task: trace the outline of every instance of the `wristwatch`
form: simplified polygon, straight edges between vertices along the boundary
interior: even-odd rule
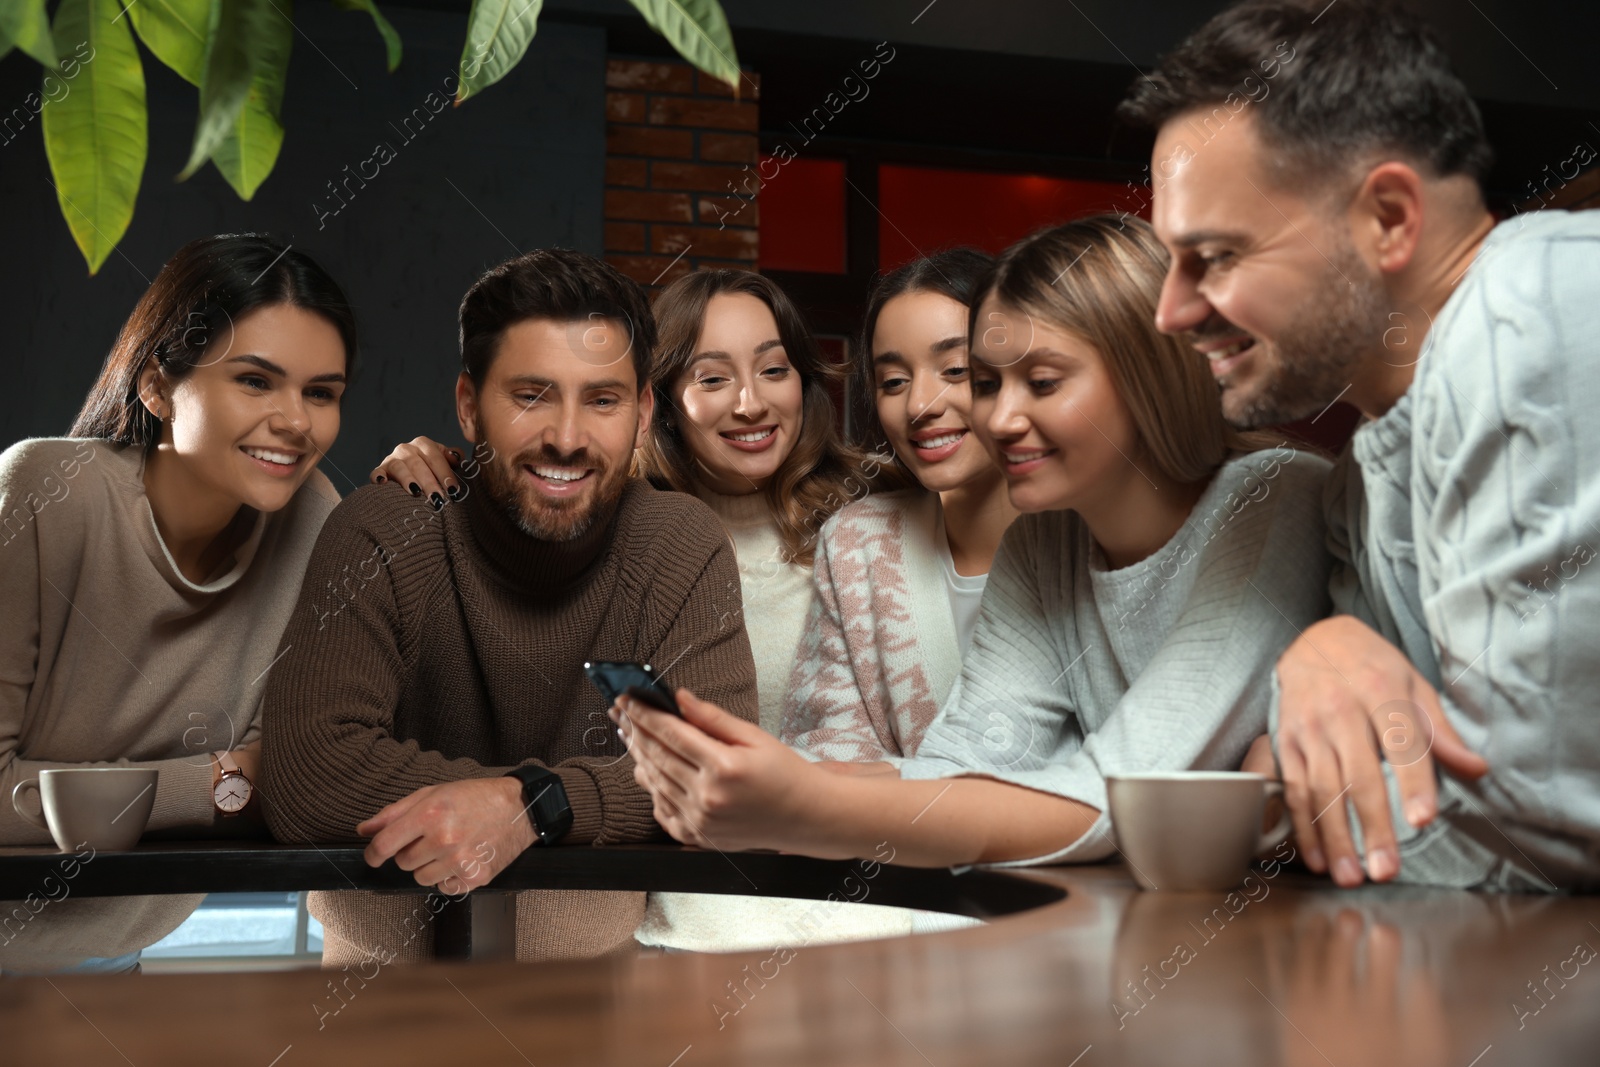
[[[221,770],[221,776],[213,787],[213,803],[224,818],[237,815],[249,804],[253,795],[253,785],[230,754],[226,751],[219,751],[213,754]]]
[[[520,779],[526,813],[540,841],[546,845],[553,845],[570,830],[574,820],[568,797],[559,773],[537,766],[524,766],[513,769],[505,776]]]

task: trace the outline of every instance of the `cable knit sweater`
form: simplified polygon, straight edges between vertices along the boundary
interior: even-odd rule
[[[315,470],[283,510],[267,515],[256,513],[246,541],[201,584],[180,573],[158,531],[143,485],[144,451],[81,438],[20,441],[0,455],[0,603],[5,611],[0,647],[0,843],[49,844],[49,834],[17,816],[9,800],[12,787],[48,768],[109,765],[157,769],[158,784],[147,832],[152,836],[219,837],[249,828],[219,818],[211,800],[212,750],[243,747],[257,738],[264,682],[319,530],[339,499],[328,479]],[[1,903],[0,967],[21,970],[61,969],[91,957],[117,957],[150,945],[176,928],[203,899],[199,894],[102,898],[68,897],[41,904]]]
[[[1485,756],[1491,771],[1475,783],[1441,774],[1438,818],[1418,831],[1405,822],[1387,764],[1403,881],[1512,891],[1594,890],[1600,887],[1600,734],[1594,715],[1600,672],[1600,425],[1591,402],[1600,399],[1595,353],[1600,313],[1600,213],[1548,211],[1508,220],[1495,228],[1429,330],[1411,388],[1387,413],[1361,427],[1334,472],[1327,499],[1330,546],[1337,561],[1331,585],[1335,610],[1361,618],[1399,648],[1438,691],[1443,711],[1468,747]]]
[[[1233,457],[1220,468],[1178,532],[1151,557],[1111,570],[1082,520],[1069,510],[1023,515],[1006,532],[991,571],[971,649],[949,698],[913,756],[901,764],[902,778],[923,779],[976,774],[1075,799],[1102,812],[1095,826],[1064,848],[1026,863],[1082,862],[1105,858],[1114,851],[1104,776],[1121,772],[1237,768],[1250,743],[1266,729],[1273,664],[1299,631],[1326,613],[1328,565],[1320,498],[1329,465],[1318,457],[1285,448]]]
[[[263,798],[270,827],[285,842],[353,840],[357,823],[424,786],[500,774],[519,764],[550,765],[562,778],[575,818],[563,846],[633,842],[660,837],[649,795],[634,783],[632,764],[605,713],[606,703],[581,672],[585,660],[626,660],[652,663],[668,683],[686,686],[744,718],[756,718],[755,673],[740,614],[735,559],[719,524],[698,500],[629,483],[616,510],[569,543],[530,538],[471,481],[466,499],[435,513],[394,484],[362,488],[334,510],[318,543],[269,688],[263,736]],[[594,956],[626,944],[643,911],[643,894],[552,891],[520,894],[518,905],[518,959]],[[352,893],[314,894],[313,908],[330,933],[325,966],[381,948],[403,959],[425,958],[432,943],[426,923],[418,937],[402,923],[421,903],[414,896]]]
[[[912,751],[945,700],[960,670],[961,654],[941,560],[939,496],[922,490],[905,490],[873,495],[844,507],[823,526],[814,563],[814,596],[796,657],[780,732],[783,740],[810,758],[853,762],[890,761]]]

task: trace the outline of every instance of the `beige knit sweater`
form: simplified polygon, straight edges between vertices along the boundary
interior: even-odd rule
[[[143,451],[80,438],[21,441],[0,455],[0,748],[0,843],[50,844],[49,834],[16,815],[9,800],[12,787],[48,768],[108,764],[155,768],[160,774],[148,832],[152,836],[220,837],[239,826],[215,819],[210,751],[243,746],[257,738],[265,674],[271,664],[319,529],[339,497],[322,473],[314,472],[285,509],[257,517],[247,542],[199,586],[181,575],[161,539],[143,488]],[[0,938],[0,969],[40,970],[66,967],[87,957],[120,956],[158,941],[190,915],[200,895],[61,899],[6,926]],[[4,916],[15,918],[16,902],[0,904]]]
[[[575,820],[560,848],[665,839],[606,711],[606,703],[581,672],[586,659],[650,662],[669,684],[685,686],[750,721],[756,718],[755,672],[742,618],[733,551],[711,511],[693,498],[631,482],[615,512],[569,543],[540,542],[524,533],[470,480],[467,498],[436,513],[394,485],[363,487],[343,502],[326,523],[270,681],[263,737],[263,793],[269,825],[279,839],[296,843],[356,840],[355,826],[388,804],[429,785],[502,774],[519,763],[547,764],[561,775]],[[625,945],[643,913],[644,894],[543,891],[518,896],[519,960],[597,956]],[[324,966],[364,960],[369,953],[416,961],[430,955],[432,918],[417,894],[313,893],[310,906],[328,930]]]

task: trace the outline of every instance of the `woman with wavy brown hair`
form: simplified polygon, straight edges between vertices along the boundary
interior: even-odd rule
[[[660,487],[697,495],[712,507],[725,524],[738,553],[745,621],[756,661],[762,729],[777,733],[793,659],[811,597],[811,567],[819,528],[835,511],[884,482],[888,459],[872,457],[843,441],[830,392],[842,386],[847,369],[826,359],[793,302],[770,280],[748,271],[721,269],[691,273],[666,288],[654,305],[659,340],[651,374],[658,414],[649,440],[640,455],[642,472]]]
[[[813,595],[812,564],[819,529],[839,508],[887,482],[901,484],[887,457],[873,457],[843,442],[830,391],[840,388],[847,371],[826,359],[793,302],[772,281],[751,272],[719,269],[693,273],[668,286],[654,305],[659,338],[651,375],[658,410],[650,439],[640,454],[641,472],[661,487],[694,494],[710,505],[722,520],[736,549],[741,588],[728,590],[728,624],[743,620],[754,652],[762,729],[776,735],[793,664]],[[683,950],[725,950],[871,937],[904,929],[891,909],[838,903],[797,903],[758,898],[653,893],[638,939],[645,944]]]

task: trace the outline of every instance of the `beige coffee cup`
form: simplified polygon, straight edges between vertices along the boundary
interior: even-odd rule
[[[145,831],[153,806],[158,778],[157,769],[114,767],[44,769],[37,778],[20,782],[12,791],[12,804],[19,815],[50,833],[61,851],[74,851],[86,843],[97,851],[117,851],[131,849]],[[29,792],[37,794],[42,817],[22,802]]]
[[[1143,888],[1169,890],[1228,890],[1243,882],[1253,857],[1283,842],[1292,830],[1287,809],[1272,830],[1264,834],[1260,830],[1268,796],[1282,794],[1282,784],[1248,772],[1186,771],[1106,776],[1108,797],[1113,830],[1135,879]]]

